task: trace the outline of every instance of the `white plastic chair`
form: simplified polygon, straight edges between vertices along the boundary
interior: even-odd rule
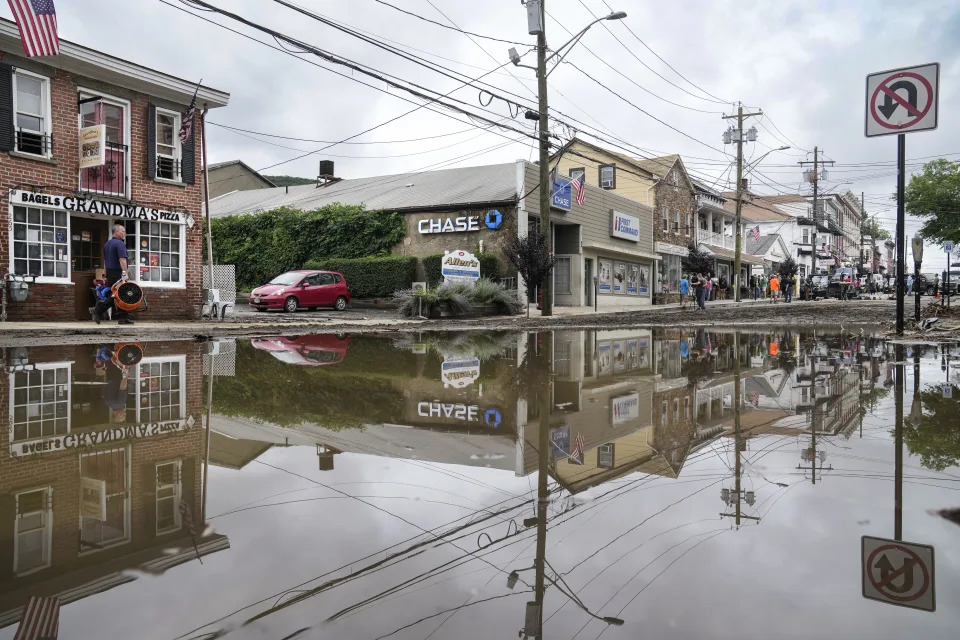
[[[232,309],[235,305],[235,300],[220,300],[220,289],[207,289],[205,292],[205,299],[201,309],[201,317],[209,317],[215,320],[224,320],[228,309]]]

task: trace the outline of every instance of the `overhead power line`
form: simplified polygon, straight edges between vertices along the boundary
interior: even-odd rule
[[[410,16],[431,24],[447,29],[453,30],[471,36],[503,43],[524,46],[529,44],[485,35],[467,31],[455,26],[451,26],[431,19],[416,13],[403,9],[383,0],[374,0],[375,2]]]

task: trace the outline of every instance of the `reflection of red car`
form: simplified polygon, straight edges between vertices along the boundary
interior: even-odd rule
[[[342,362],[346,355],[350,338],[332,334],[320,334],[300,336],[275,337],[252,339],[251,343],[255,348],[269,352],[272,356],[284,363],[305,366],[319,366],[335,364]]]
[[[345,310],[350,301],[351,295],[346,281],[342,274],[335,272],[308,270],[298,270],[281,274],[266,284],[256,288],[250,293],[248,304],[259,312],[268,309],[281,309],[292,314],[300,308],[334,307],[338,311]]]

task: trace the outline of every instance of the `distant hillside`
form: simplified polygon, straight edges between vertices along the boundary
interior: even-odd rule
[[[278,186],[290,186],[314,184],[317,183],[315,179],[283,175],[279,176],[263,176]]]

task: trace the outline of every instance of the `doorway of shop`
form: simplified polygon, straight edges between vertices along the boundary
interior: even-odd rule
[[[94,303],[94,296],[92,286],[97,269],[102,269],[102,250],[106,237],[107,224],[102,220],[95,220],[73,216],[71,220],[71,279],[74,284],[74,296],[75,320],[90,320],[91,316],[89,309]]]
[[[593,260],[588,258],[584,260],[584,305],[588,307],[594,305],[594,293],[595,295],[593,277]]]

